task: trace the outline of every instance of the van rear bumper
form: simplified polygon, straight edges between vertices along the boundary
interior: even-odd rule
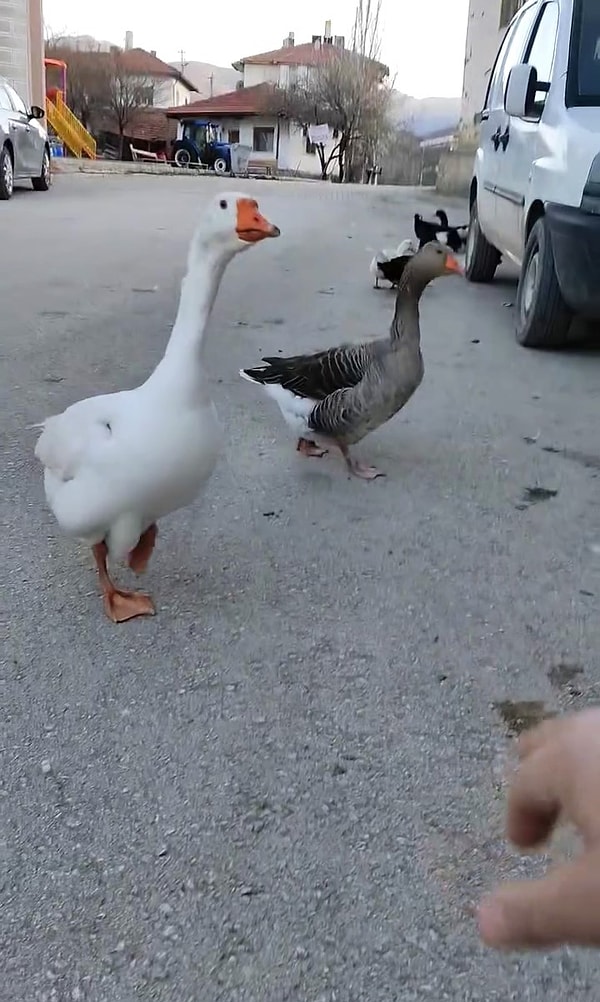
[[[546,218],[549,226],[557,278],[565,302],[576,313],[589,319],[600,319],[600,216],[586,212],[579,208],[553,203],[546,203]]]

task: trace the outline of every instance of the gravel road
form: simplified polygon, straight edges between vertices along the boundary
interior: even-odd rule
[[[596,1001],[598,960],[575,950],[518,959],[487,953],[477,941],[471,910],[484,888],[505,876],[533,874],[538,864],[512,854],[502,835],[502,775],[519,720],[600,698],[599,352],[526,352],[512,337],[515,278],[508,270],[488,289],[454,278],[433,283],[422,300],[425,384],[402,414],[359,446],[356,454],[387,471],[386,480],[349,481],[339,460],[300,458],[274,404],[236,374],[265,354],[290,353],[386,332],[394,295],[370,288],[369,250],[410,236],[412,213],[437,208],[433,199],[409,191],[246,181],[283,236],[236,259],[226,274],[210,327],[205,354],[218,410],[227,431],[227,451],[202,500],[164,522],[145,584],[157,602],[158,616],[115,626],[104,618],[90,555],[60,536],[46,507],[30,424],[84,396],[142,382],[161,355],[173,318],[189,237],[205,198],[232,183],[198,178],[67,175],[47,195],[22,191],[0,208],[3,254],[0,274],[2,479],[0,485],[2,592],[0,907],[0,1002],[396,1002]],[[541,501],[526,492],[538,486],[558,493]],[[450,215],[461,223],[465,207],[452,203]]]

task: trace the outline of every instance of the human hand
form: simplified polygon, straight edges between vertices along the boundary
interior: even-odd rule
[[[478,912],[479,933],[486,945],[499,949],[556,947],[562,944],[600,947],[600,708],[546,721],[522,736],[518,746],[520,765],[509,791],[507,810],[507,836],[520,849],[537,849],[547,841],[559,820],[572,824],[583,840],[583,850],[575,860],[556,866],[542,879],[503,884],[481,902]]]

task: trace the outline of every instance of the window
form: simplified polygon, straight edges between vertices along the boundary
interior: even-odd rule
[[[567,103],[571,105],[600,106],[600,7],[597,0],[576,0],[574,13],[567,88]]]
[[[536,69],[539,82],[549,84],[551,79],[554,56],[558,27],[559,12],[557,3],[553,0],[544,6],[533,37],[528,48],[528,54],[525,61]],[[538,89],[535,96],[535,110],[541,114],[547,95],[547,91]]]
[[[139,106],[154,106],[154,85],[149,85],[140,87],[139,94]]]
[[[274,151],[274,127],[255,127],[253,130],[253,152],[270,153]]]
[[[236,129],[228,129],[228,141],[232,144],[240,142],[240,131],[237,127]]]
[[[502,28],[508,25],[516,13],[523,4],[525,0],[502,0],[501,7],[499,28]]]
[[[537,11],[537,5],[531,5],[524,8],[522,12],[509,28],[498,54],[490,82],[485,107],[490,110],[503,108],[506,86],[510,70],[522,60],[526,45]]]
[[[6,84],[5,88],[12,103],[13,108],[20,113],[27,115],[27,109],[24,103],[15,90],[10,85]]]

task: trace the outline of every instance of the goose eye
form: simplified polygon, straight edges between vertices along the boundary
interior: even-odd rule
[[[222,199],[219,204],[221,209],[226,209],[227,207],[227,201],[224,199]]]

